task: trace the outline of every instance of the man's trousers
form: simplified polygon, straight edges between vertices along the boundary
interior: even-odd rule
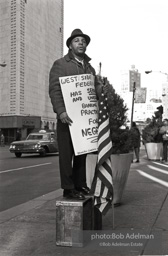
[[[62,123],[60,119],[58,119],[57,128],[57,135],[59,154],[59,164],[60,168],[61,186],[64,189],[73,189],[77,187],[81,187],[86,186],[86,154],[75,156],[70,133],[69,129],[69,125],[67,124]]]

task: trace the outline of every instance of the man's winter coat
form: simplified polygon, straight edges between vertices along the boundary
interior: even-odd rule
[[[60,84],[59,79],[59,77],[70,76],[84,74],[93,74],[95,77],[95,71],[93,67],[91,66],[89,62],[91,60],[85,53],[84,59],[84,63],[85,63],[84,67],[76,60],[70,50],[69,50],[68,54],[61,58],[55,61],[50,71],[49,78],[49,93],[53,107],[54,112],[58,114],[58,118],[62,112],[66,112],[66,110],[64,102]],[[100,85],[97,80],[97,82],[95,82],[95,86],[97,95],[99,94],[100,86]]]

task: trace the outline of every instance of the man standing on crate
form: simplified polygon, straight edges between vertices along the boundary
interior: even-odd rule
[[[87,74],[91,74],[95,76],[94,68],[90,65],[89,61],[92,60],[85,54],[87,46],[90,42],[90,37],[82,32],[80,29],[75,29],[67,40],[66,44],[69,50],[67,55],[55,61],[50,71],[49,80],[49,93],[53,107],[54,112],[57,113],[58,120],[57,125],[57,133],[59,153],[60,176],[61,178],[61,187],[64,189],[63,196],[67,198],[85,199],[85,195],[89,194],[90,190],[87,186],[86,181],[86,154],[75,156],[71,138],[70,133],[69,127],[73,122],[70,116],[68,116],[65,106],[62,93],[61,88],[59,81],[59,77],[70,76],[74,75]],[[95,87],[97,98],[100,94],[102,87],[101,81],[100,83],[96,77],[95,78]]]

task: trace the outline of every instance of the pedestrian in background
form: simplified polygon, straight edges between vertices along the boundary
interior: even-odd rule
[[[72,142],[70,134],[69,126],[72,125],[73,121],[67,113],[68,111],[65,107],[64,101],[59,80],[59,77],[86,74],[91,74],[95,76],[95,90],[98,97],[102,89],[102,85],[99,80],[96,79],[95,72],[94,68],[89,63],[91,59],[85,54],[87,47],[90,42],[90,37],[82,32],[80,29],[75,29],[71,34],[71,36],[67,39],[66,44],[68,48],[68,54],[61,58],[55,61],[50,71],[49,78],[49,93],[53,107],[54,112],[57,113],[58,120],[57,125],[57,133],[59,153],[59,161],[61,182],[61,186],[64,190],[63,195],[64,197],[69,198],[84,199],[85,195],[89,194],[90,190],[87,186],[86,181],[86,154],[75,156]]]
[[[18,130],[17,129],[16,136],[16,141],[20,141],[21,139],[21,132]]]
[[[136,158],[136,163],[139,163],[139,159],[140,147],[141,135],[139,130],[136,124],[136,122],[133,122],[132,125],[131,131],[133,134],[133,146]]]
[[[162,159],[164,163],[165,162],[168,163],[167,155],[168,139],[168,119],[164,119],[163,121],[163,125],[161,127],[159,131],[160,134],[162,134],[163,142],[163,155]]]
[[[5,138],[3,134],[1,134],[1,146],[5,146]]]

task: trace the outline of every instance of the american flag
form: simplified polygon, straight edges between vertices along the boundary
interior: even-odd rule
[[[111,161],[110,157],[112,148],[112,142],[110,138],[109,118],[108,113],[107,97],[102,93],[100,98],[99,99],[98,103],[99,109],[98,132],[98,156],[95,174],[92,184],[91,191],[94,195],[94,204],[99,210],[104,216],[108,210],[111,206],[113,197],[113,187],[112,174]]]

